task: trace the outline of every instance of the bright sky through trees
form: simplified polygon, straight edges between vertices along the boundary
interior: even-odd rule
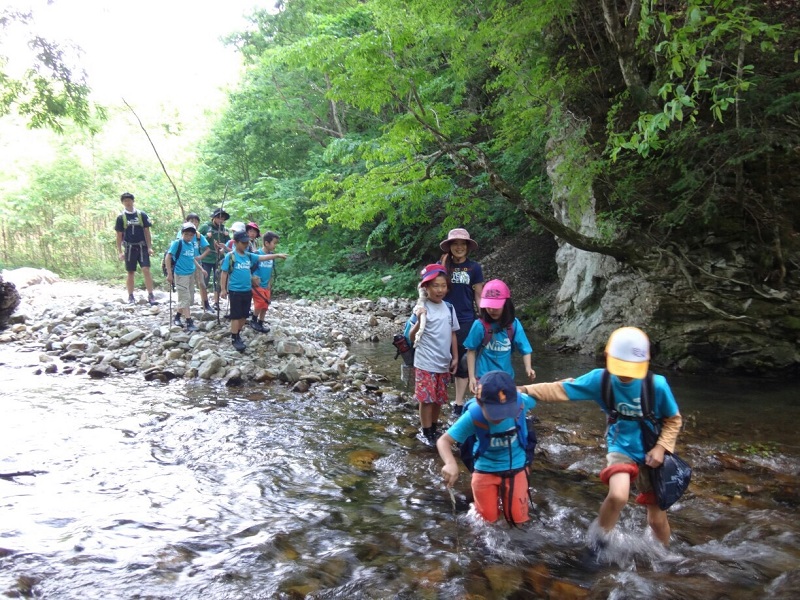
[[[104,104],[119,103],[122,97],[136,105],[171,105],[183,111],[214,106],[221,97],[218,92],[219,88],[237,81],[240,62],[234,51],[221,43],[221,37],[246,27],[244,16],[257,6],[272,7],[272,2],[261,0],[229,0],[205,3],[194,0],[137,0],[133,2],[104,0],[10,0],[9,6],[33,10],[33,23],[30,29],[57,42],[78,45],[83,51],[77,62],[87,73],[94,100]],[[2,48],[13,60],[19,48]]]

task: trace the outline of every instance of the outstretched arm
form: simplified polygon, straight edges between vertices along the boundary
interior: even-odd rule
[[[541,401],[568,401],[569,399],[564,389],[562,382],[551,382],[547,383],[531,384],[523,386],[518,386],[518,390],[531,396]]]
[[[452,444],[456,441],[447,433],[444,433],[437,441],[437,449],[440,456],[445,463],[441,470],[446,487],[452,487],[458,479],[459,472],[459,468],[451,448]]]

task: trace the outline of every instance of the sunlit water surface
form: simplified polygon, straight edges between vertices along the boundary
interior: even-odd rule
[[[462,473],[453,502],[441,484],[439,457],[415,440],[416,416],[413,403],[373,393],[339,394],[319,385],[312,394],[296,395],[279,385],[232,390],[195,382],[149,383],[136,376],[98,380],[66,375],[33,375],[39,355],[5,348],[0,355],[2,383],[0,406],[0,473],[30,473],[0,482],[0,593],[48,598],[582,598],[800,598],[800,524],[797,511],[800,450],[796,428],[800,412],[796,385],[706,378],[669,377],[687,423],[679,448],[696,469],[691,492],[669,511],[674,540],[669,550],[660,549],[645,530],[644,511],[630,502],[609,548],[594,558],[585,553],[585,538],[606,491],[595,476],[603,465],[603,418],[595,404],[538,405],[540,453],[532,476],[534,519],[523,528],[484,524],[471,512],[468,474]],[[581,373],[595,366],[584,358],[541,353],[534,360],[540,382]],[[398,389],[404,389],[387,343],[352,348]]]

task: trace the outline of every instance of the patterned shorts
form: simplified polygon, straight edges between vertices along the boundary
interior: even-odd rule
[[[422,404],[429,404],[434,403],[441,406],[448,402],[447,386],[451,377],[449,373],[433,373],[415,367],[415,397],[418,402]]]

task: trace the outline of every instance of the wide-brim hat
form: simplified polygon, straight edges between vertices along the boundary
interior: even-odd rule
[[[467,242],[469,251],[476,251],[478,247],[478,243],[471,239],[467,230],[463,228],[457,228],[449,231],[447,239],[440,243],[440,249],[444,252],[449,252],[450,243],[457,240],[462,240]]]
[[[211,218],[215,218],[220,217],[224,219],[222,220],[228,220],[230,217],[229,213],[228,213],[221,208],[218,208],[213,211]]]
[[[641,330],[634,327],[624,327],[614,331],[609,338],[605,349],[606,357],[606,368],[610,373],[619,377],[628,377],[636,379],[644,379],[649,368],[650,350],[649,337]]]

